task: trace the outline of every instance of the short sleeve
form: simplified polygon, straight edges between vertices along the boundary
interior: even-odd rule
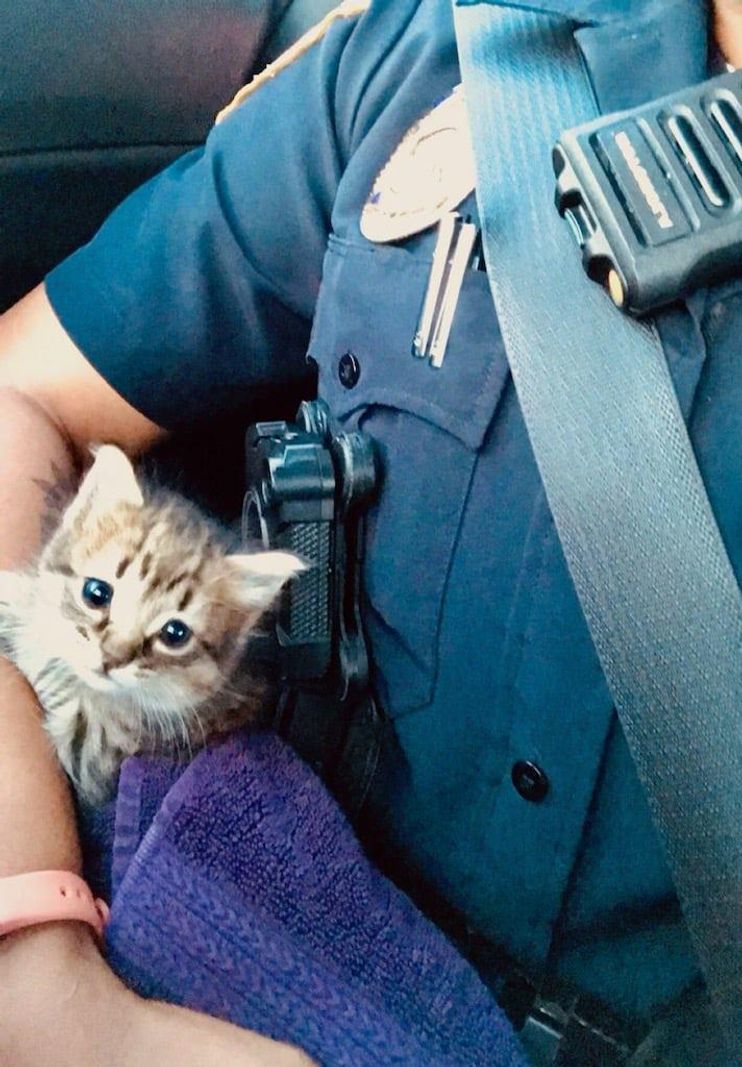
[[[354,20],[340,20],[323,39],[260,88],[213,129],[204,147],[183,157],[130,196],[111,216],[91,242],[54,269],[46,278],[47,295],[65,330],[90,362],[131,405],[167,429],[238,409],[256,386],[293,381],[305,373],[305,354],[319,283],[334,197],[343,166],[344,136],[335,129],[334,106],[338,69]]]

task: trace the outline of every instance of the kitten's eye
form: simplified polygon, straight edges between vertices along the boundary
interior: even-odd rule
[[[167,621],[161,628],[159,632],[159,639],[167,646],[173,648],[183,647],[188,641],[192,635],[192,632],[188,626],[179,619],[174,618]]]
[[[99,609],[107,606],[111,601],[113,594],[113,589],[111,585],[105,581],[95,578],[87,578],[83,584],[82,593],[83,600],[91,607]]]

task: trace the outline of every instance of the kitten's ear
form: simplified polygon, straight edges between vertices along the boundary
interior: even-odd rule
[[[306,564],[293,554],[282,551],[264,551],[255,553],[237,554],[227,556],[225,562],[232,592],[241,605],[252,610],[264,610],[275,600],[284,584],[295,575],[307,569]]]
[[[63,515],[62,526],[68,529],[78,523],[87,521],[109,513],[121,505],[128,505],[139,508],[143,505],[143,497],[132,464],[123,451],[112,445],[101,445],[93,448],[94,461],[84,477],[76,495]]]

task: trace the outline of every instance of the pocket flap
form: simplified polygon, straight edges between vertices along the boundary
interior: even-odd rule
[[[319,391],[340,418],[375,404],[408,411],[450,432],[473,450],[481,446],[509,372],[486,274],[473,268],[466,272],[444,360],[439,369],[412,354],[412,345],[428,280],[430,259],[395,246],[356,244],[331,236],[324,264],[322,284],[308,353],[320,367]],[[349,353],[356,359],[357,381],[349,387],[341,382],[340,362]]]

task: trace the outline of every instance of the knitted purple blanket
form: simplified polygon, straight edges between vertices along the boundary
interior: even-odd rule
[[[410,1067],[525,1067],[526,1062],[506,1019],[473,971],[432,924],[368,862],[338,807],[312,772],[277,738],[263,733],[240,733],[200,753],[186,769],[161,759],[137,757],[124,764],[116,803],[89,824],[88,857],[109,875],[114,905],[106,944],[111,964],[128,984],[143,994],[196,1008],[301,1047],[319,1063],[329,1067],[399,1065]]]

